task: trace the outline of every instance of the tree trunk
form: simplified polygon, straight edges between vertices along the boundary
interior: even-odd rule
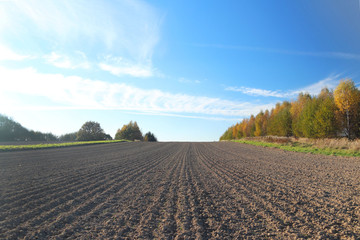
[[[346,122],[347,120],[346,124],[346,128],[348,129],[346,129],[348,137],[348,139],[351,139],[351,135],[350,124],[350,117],[349,110],[346,110]]]

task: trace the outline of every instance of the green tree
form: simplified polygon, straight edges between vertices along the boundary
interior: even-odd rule
[[[107,134],[105,134],[105,140],[112,140],[114,139],[110,136],[112,135]]]
[[[77,132],[72,132],[74,133],[68,133],[60,136],[59,139],[61,141],[66,141],[70,142],[72,141],[76,141],[77,137]]]
[[[93,121],[89,121],[85,123],[84,123],[80,129],[77,133],[77,139],[75,140],[82,141],[91,141],[104,140],[106,139],[106,135],[103,129],[101,128],[99,123]]]
[[[291,115],[290,111],[291,105],[289,102],[285,101],[281,104],[277,104],[275,108],[274,110],[273,108],[269,121],[269,131],[268,129],[269,134],[279,136],[291,136],[292,134],[292,122]]]
[[[270,114],[269,110],[266,110],[264,114],[262,124],[262,128],[263,136],[266,136],[268,131],[268,127]]]
[[[29,136],[28,139],[30,141],[56,141],[59,139],[56,136],[50,133],[44,133],[37,131],[30,130],[28,136]]]
[[[54,135],[50,133],[44,133],[32,130],[30,131],[22,126],[22,125],[16,122],[10,118],[6,116],[0,114],[0,141],[55,141],[59,139]]]
[[[232,138],[233,127],[229,127],[220,138],[220,141],[225,140],[231,140]]]
[[[317,99],[314,97],[307,101],[301,113],[301,115],[299,121],[299,125],[300,129],[299,129],[303,136],[308,138],[312,138],[316,137],[315,132],[315,116],[317,109]]]
[[[315,115],[314,121],[314,125],[315,137],[320,138],[326,138],[335,137],[338,129],[336,118],[336,106],[334,100],[333,93],[326,88],[324,88],[319,95],[317,102],[317,109]]]
[[[134,122],[130,121],[130,123],[126,125],[123,125],[123,127],[117,131],[116,136],[115,134],[115,139],[119,140],[123,139],[132,141],[139,140],[143,140],[143,137],[141,132],[138,126],[136,121]]]
[[[149,132],[147,132],[144,137],[144,141],[153,142],[157,142],[157,139],[153,133]]]
[[[0,141],[22,141],[29,140],[29,131],[25,128],[21,126],[21,125],[10,118],[6,116],[2,115],[0,115]]]
[[[303,137],[304,135],[303,131],[302,133],[302,128],[301,121],[300,121],[303,111],[304,108],[308,101],[309,101],[313,98],[307,93],[300,93],[298,96],[297,100],[292,102],[291,105],[290,111],[292,120],[292,131],[294,136],[297,137]]]

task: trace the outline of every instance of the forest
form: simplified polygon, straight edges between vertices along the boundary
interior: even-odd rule
[[[271,110],[260,111],[256,116],[253,115],[232,126],[230,126],[220,138],[220,140],[228,140],[239,139],[247,137],[272,136],[298,137],[313,138],[328,138],[345,137],[349,139],[355,139],[360,137],[360,92],[356,87],[354,82],[350,79],[340,80],[340,82],[334,91],[324,88],[318,95],[312,96],[307,93],[300,93],[295,101],[284,101],[278,104]]]
[[[52,142],[60,141],[62,142],[85,141],[91,141],[112,140],[111,135],[105,133],[105,132],[98,122],[90,121],[85,122],[78,131],[57,136],[51,133],[44,133],[37,131],[29,130],[21,125],[21,124],[6,116],[0,114],[0,142],[33,142],[31,141]],[[115,137],[115,140],[142,141],[157,141],[156,136],[151,132],[147,132],[144,137],[136,121],[130,121],[129,124],[124,124],[122,128],[117,130]]]

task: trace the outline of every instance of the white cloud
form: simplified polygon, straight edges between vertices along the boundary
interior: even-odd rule
[[[150,68],[145,66],[128,65],[126,66],[116,66],[103,63],[100,63],[99,66],[102,70],[107,71],[114,75],[118,76],[129,75],[135,77],[149,77],[153,76],[153,74]]]
[[[83,52],[77,51],[76,51],[74,56],[70,57],[66,55],[60,54],[55,52],[51,52],[51,54],[44,56],[45,59],[48,63],[53,65],[59,68],[72,69],[80,68],[85,69],[89,69],[91,65],[88,61],[86,56]]]
[[[244,94],[250,95],[253,96],[273,97],[284,97],[284,94],[279,92],[280,91],[274,91],[261,89],[245,87],[241,86],[243,87],[226,87],[225,90],[229,91],[240,92]]]
[[[22,99],[33,98],[34,101],[24,101],[19,104],[13,105],[1,105],[0,108],[23,109],[99,109],[137,111],[145,113],[158,114],[178,114],[186,116],[195,114],[198,117],[213,117],[246,116],[256,113],[262,109],[267,109],[272,108],[273,104],[262,105],[245,102],[238,102],[201,96],[193,96],[185,94],[175,94],[154,89],[150,90],[135,87],[122,83],[109,83],[96,80],[86,79],[76,76],[66,76],[59,74],[46,74],[40,73],[32,68],[20,69],[12,70],[0,67],[0,83],[2,87],[0,89],[0,95],[7,96],[9,103],[13,98]],[[42,101],[34,102],[38,97],[42,98]]]
[[[92,57],[90,62],[97,62],[97,58],[110,53],[123,58],[132,63],[131,66],[112,66],[112,73],[139,76],[150,76],[152,68],[151,63],[154,49],[160,38],[160,28],[162,21],[162,15],[154,8],[142,0],[129,0],[106,1],[96,0],[92,1],[80,0],[74,1],[70,0],[54,1],[30,0],[25,1],[15,0],[0,5],[0,43],[15,42],[21,39],[28,44],[13,44],[15,52],[20,48],[24,52],[42,51],[35,53],[40,56],[51,53],[47,59],[51,64],[61,68],[87,68],[89,64],[77,65],[70,55],[68,59],[59,53],[81,51]],[[20,55],[10,54],[6,55],[18,59]],[[102,63],[110,66],[112,63]]]
[[[306,92],[313,95],[318,94],[319,94],[322,89],[326,87],[326,88],[330,89],[334,89],[338,84],[340,80],[340,74],[335,74],[337,75],[331,75],[328,77],[318,82],[300,89],[292,92],[294,93],[292,94],[298,94],[301,92]]]
[[[3,45],[0,45],[0,61],[3,60],[9,60],[18,61],[26,59],[30,57],[31,56],[23,55],[19,54],[14,52],[14,51],[7,47]]]
[[[102,62],[97,65],[102,69],[102,70],[107,71],[114,75],[118,76],[122,76],[127,75],[135,77],[150,77],[154,75],[154,71],[151,67],[150,63],[144,65],[131,62],[121,57],[114,57],[110,55],[109,55],[104,58]]]
[[[273,97],[283,98],[296,97],[300,92],[307,93],[314,95],[319,94],[320,92],[323,88],[334,89],[337,85],[338,84],[340,79],[340,75],[338,74],[336,75],[331,75],[328,77],[318,82],[308,86],[301,88],[297,90],[291,90],[285,91],[275,90],[277,91],[261,89],[245,87],[244,86],[240,87],[226,87],[225,90],[227,91],[240,92],[244,94],[252,96]]]
[[[202,82],[199,80],[192,80],[187,78],[181,77],[177,80],[181,83],[194,84],[199,84]]]

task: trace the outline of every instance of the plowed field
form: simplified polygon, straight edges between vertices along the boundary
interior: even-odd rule
[[[360,235],[360,160],[355,158],[344,158],[295,153],[235,143],[146,143],[136,142],[49,149],[0,153],[0,239],[61,239],[65,238],[94,239],[104,238],[115,239],[292,239],[298,238],[349,239],[358,239]]]

